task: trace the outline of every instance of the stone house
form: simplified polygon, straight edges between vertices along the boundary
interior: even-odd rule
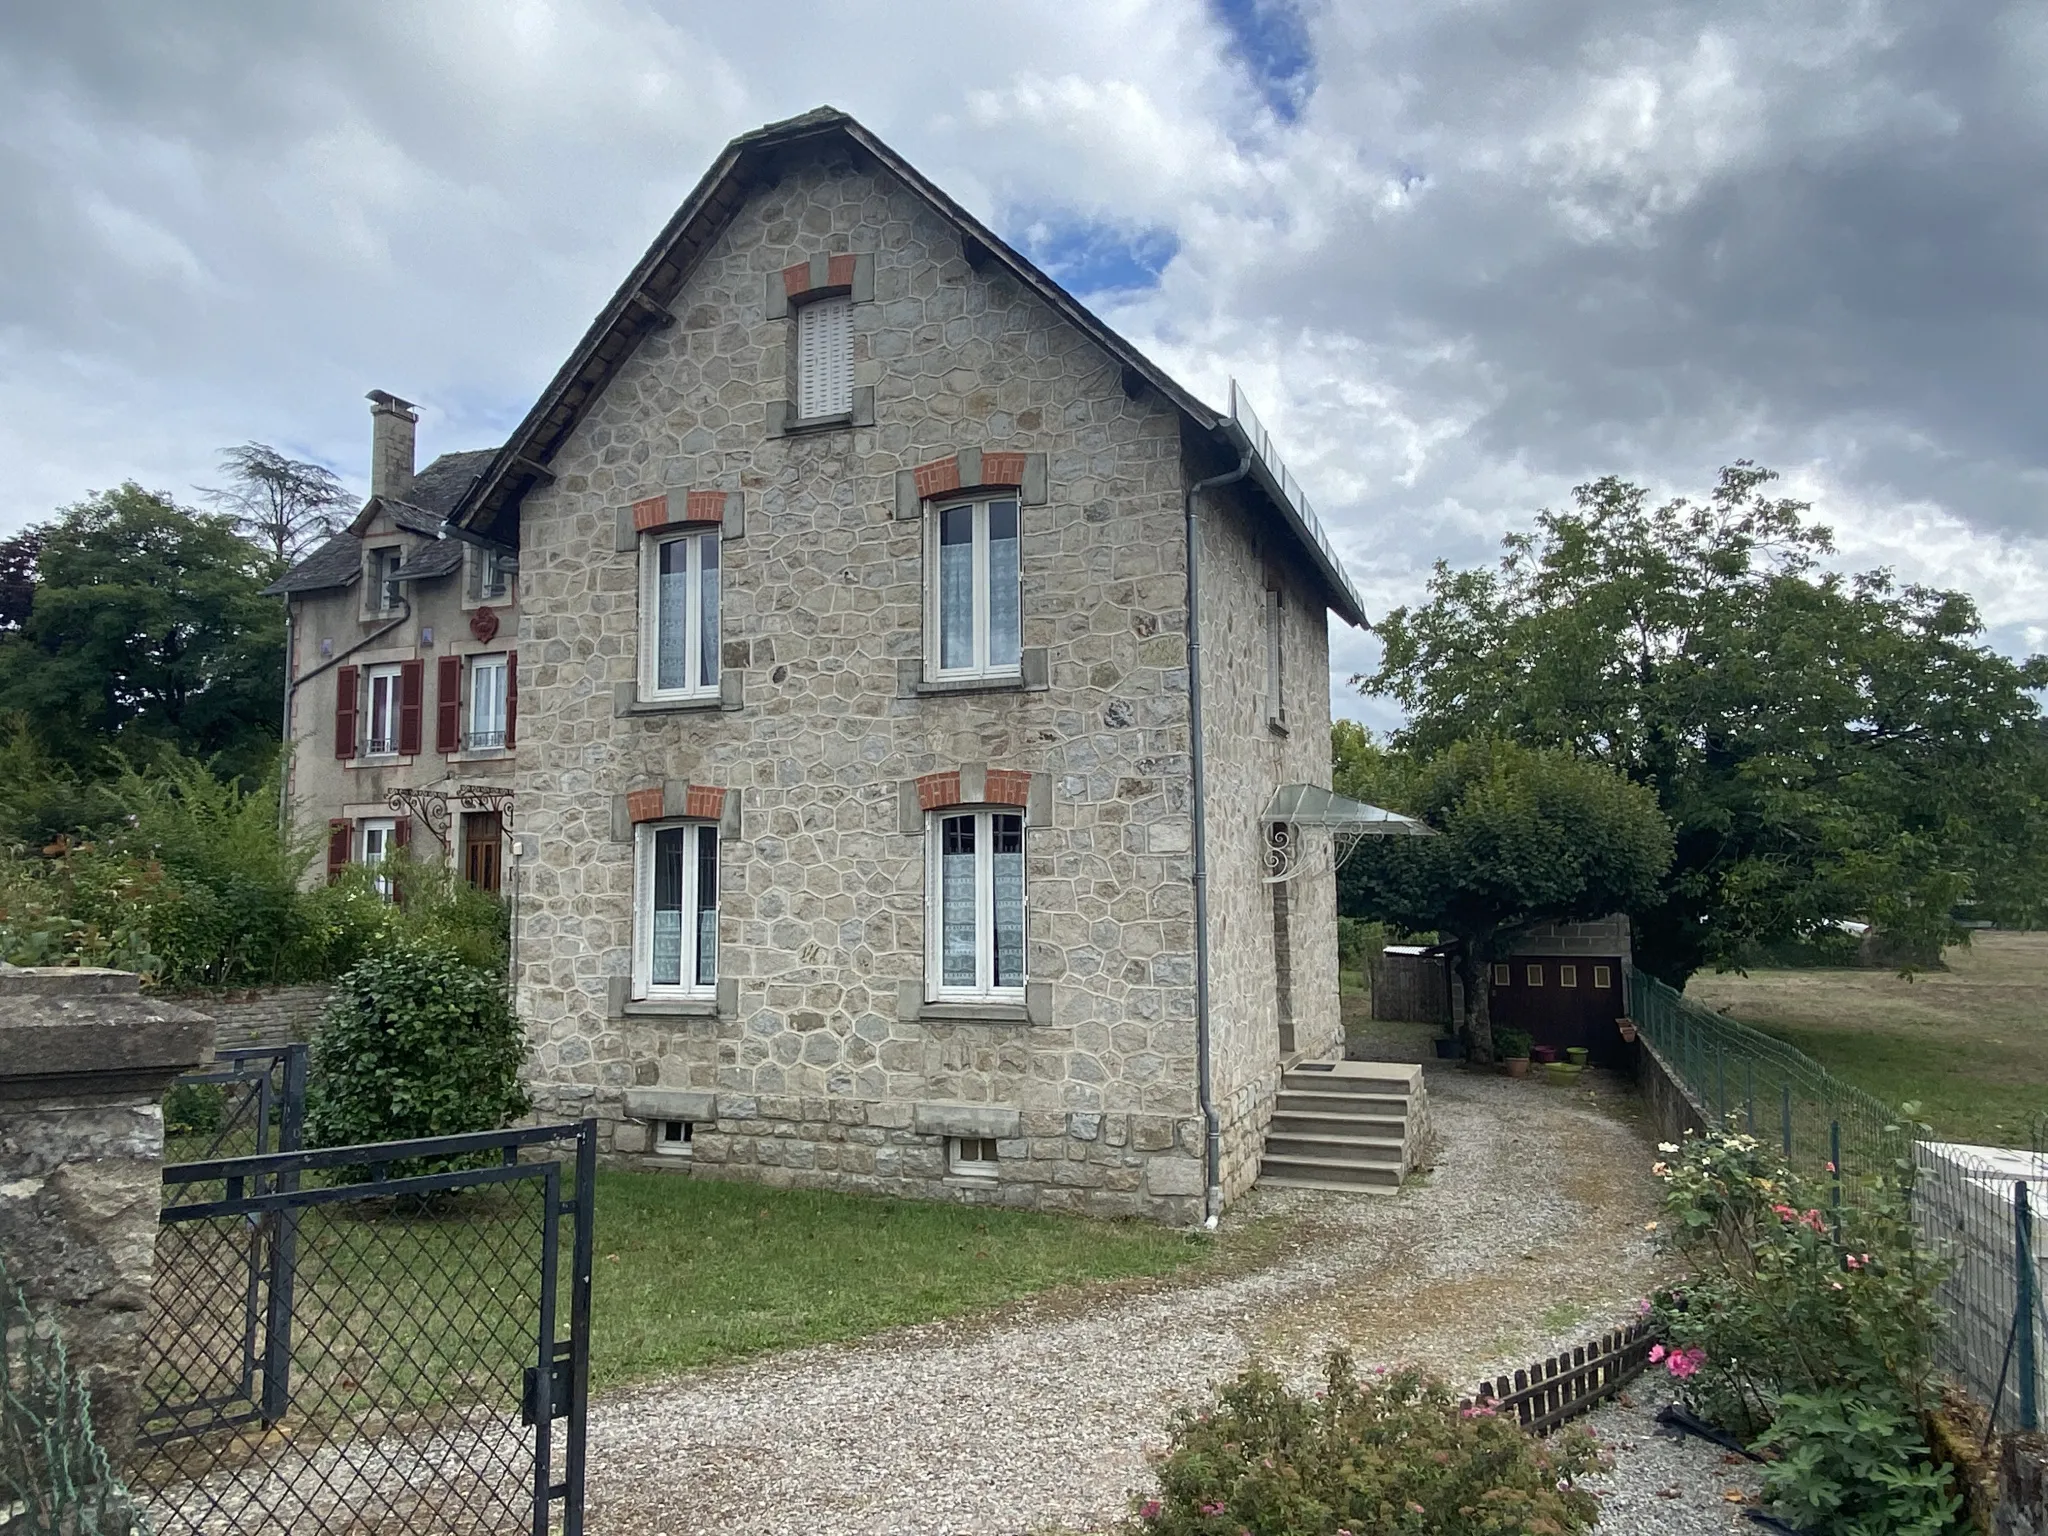
[[[517,730],[517,551],[461,542],[447,535],[444,520],[493,457],[492,450],[448,453],[415,473],[416,409],[408,402],[375,390],[372,403],[371,494],[350,526],[297,563],[266,591],[287,601],[290,757],[288,795],[296,829],[324,840],[328,877],[350,863],[374,865],[401,847],[414,857],[453,857],[474,885],[501,889]]]
[[[852,119],[827,108],[732,141],[450,514],[456,537],[519,562],[518,1004],[533,1039],[532,1086],[540,1114],[601,1116],[612,1155],[738,1177],[1192,1222],[1251,1185],[1284,1063],[1341,1054],[1329,833],[1265,816],[1283,787],[1330,783],[1327,613],[1361,623],[1360,599],[1247,407],[1220,412],[1195,398]],[[1267,881],[1282,848],[1299,879]]]

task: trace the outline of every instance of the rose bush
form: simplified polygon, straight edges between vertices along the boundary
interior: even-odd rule
[[[1949,1529],[1960,1500],[1950,1492],[1951,1468],[1935,1464],[1921,1425],[1936,1401],[1931,1384],[1940,1264],[1919,1242],[1910,1209],[1910,1166],[1839,1182],[1825,1165],[1812,1176],[1796,1172],[1771,1146],[1732,1128],[1660,1147],[1668,1156],[1654,1170],[1665,1183],[1663,1233],[1687,1271],[1685,1281],[1655,1298],[1655,1310],[1665,1341],[1653,1355],[1696,1414],[1771,1452],[1765,1492],[1802,1527],[1821,1536],[1926,1536]]]

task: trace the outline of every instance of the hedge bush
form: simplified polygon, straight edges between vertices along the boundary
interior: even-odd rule
[[[466,964],[447,946],[402,934],[385,947],[366,956],[343,976],[313,1042],[313,1064],[318,1090],[307,1110],[307,1132],[312,1145],[330,1146],[415,1138],[499,1128],[530,1108],[518,1074],[525,1057],[525,1040],[498,978]]]
[[[1293,1392],[1270,1370],[1256,1365],[1219,1390],[1209,1409],[1182,1412],[1172,1424],[1170,1450],[1158,1466],[1160,1497],[1134,1501],[1126,1536],[1501,1536],[1563,1536],[1592,1530],[1599,1513],[1597,1501],[1574,1481],[1599,1465],[1592,1439],[1573,1429],[1540,1441],[1483,1408],[1460,1408],[1447,1386],[1409,1368],[1359,1377],[1348,1354],[1338,1349],[1326,1357],[1322,1390],[1309,1398]]]

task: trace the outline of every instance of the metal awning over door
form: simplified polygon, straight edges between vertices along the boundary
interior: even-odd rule
[[[1304,872],[1300,857],[1299,829],[1328,830],[1332,835],[1331,872],[1340,867],[1364,837],[1436,835],[1430,827],[1416,819],[1346,797],[1320,786],[1299,783],[1280,786],[1269,803],[1261,819],[1269,827],[1266,883],[1276,884],[1291,880]]]

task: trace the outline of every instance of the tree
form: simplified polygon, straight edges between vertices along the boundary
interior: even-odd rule
[[[1965,594],[1897,583],[1884,570],[1848,577],[1821,568],[1832,546],[1828,529],[1806,523],[1807,504],[1766,495],[1773,474],[1745,462],[1724,470],[1710,498],[1653,505],[1646,489],[1611,477],[1575,489],[1570,510],[1541,512],[1534,531],[1510,536],[1498,567],[1456,571],[1439,562],[1424,605],[1396,610],[1380,624],[1383,661],[1359,686],[1402,703],[1411,715],[1393,745],[1428,754],[1463,738],[1496,735],[1594,758],[1653,790],[1676,830],[1676,856],[1659,892],[1634,913],[1638,963],[1677,985],[1703,964],[1739,965],[1768,945],[1809,938],[1837,919],[1862,915],[1921,955],[1963,936],[1953,911],[2004,858],[2014,827],[2040,823],[2015,796],[2039,783],[2040,711],[2029,691],[2048,684],[2048,659],[2015,662],[1981,645],[1978,613]],[[2023,881],[2000,875],[2001,888],[2017,900]]]
[[[233,519],[236,532],[269,549],[281,563],[296,559],[305,549],[335,533],[355,501],[335,474],[320,464],[291,459],[267,444],[250,442],[222,450],[219,467],[232,483],[224,488],[202,488],[202,494]]]
[[[1458,942],[1457,965],[1464,989],[1464,1031],[1474,1061],[1493,1059],[1487,988],[1490,966],[1522,932],[1542,921],[1599,918],[1653,898],[1672,857],[1672,834],[1651,793],[1612,770],[1559,750],[1528,749],[1503,741],[1462,742],[1419,764],[1383,757],[1372,788],[1392,808],[1422,818],[1437,835],[1365,839],[1340,873],[1340,907],[1346,914],[1376,918],[1409,931],[1433,929]]]
[[[39,526],[30,526],[0,543],[0,633],[19,630],[26,622],[32,602],[36,568],[46,530]]]
[[[260,776],[276,747],[283,667],[283,620],[279,605],[259,593],[276,571],[275,561],[237,536],[231,518],[193,513],[130,482],[69,509],[43,532],[32,605],[19,632],[0,635],[0,710],[19,712],[46,751],[72,765],[92,766],[108,746],[142,760],[160,743],[219,762],[228,773]]]

